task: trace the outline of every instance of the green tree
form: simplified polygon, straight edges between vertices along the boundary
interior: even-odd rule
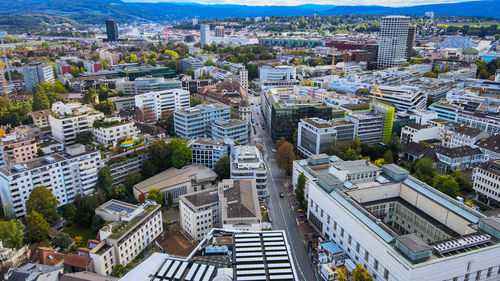
[[[149,160],[144,160],[141,171],[141,174],[144,179],[146,179],[155,175],[156,175],[157,171],[155,170],[157,169],[155,165]]]
[[[433,187],[435,188],[441,192],[451,197],[452,198],[456,198],[459,194],[460,189],[459,188],[458,183],[449,176],[437,176],[434,178]]]
[[[91,132],[89,131],[86,131],[82,132],[76,133],[75,138],[75,142],[81,144],[87,145],[91,143],[93,139],[93,136]]]
[[[186,165],[188,164],[192,157],[192,152],[186,141],[179,139],[173,139],[168,143],[167,144],[167,148],[172,154],[171,159],[172,165],[176,168],[181,168]]]
[[[413,168],[416,177],[420,180],[430,185],[432,185],[432,184],[436,175],[436,170],[433,161],[427,158],[421,158],[416,161],[414,165],[414,170]]]
[[[354,269],[350,272],[353,276],[353,281],[371,281],[373,280],[371,275],[367,272],[365,267],[363,267],[359,264],[356,264],[356,269]]]
[[[215,66],[215,64],[212,59],[208,59],[206,60],[204,65],[207,66]]]
[[[438,78],[438,74],[434,72],[428,71],[429,72],[425,72],[423,75],[423,77],[436,78]]]
[[[74,217],[76,213],[76,208],[75,204],[71,203],[65,205],[61,208],[61,212],[63,217],[66,221],[66,224],[70,226],[73,221]]]
[[[230,177],[230,160],[229,156],[223,156],[225,157],[221,157],[217,162],[214,167],[214,170],[218,176],[219,179],[229,179]]]
[[[195,97],[190,97],[190,105],[191,107],[195,107],[195,106],[203,103],[204,102],[200,99]]]
[[[459,188],[462,193],[473,193],[474,191],[472,187],[472,185],[468,180],[464,178],[461,171],[454,171],[453,173],[453,177],[458,184]]]
[[[91,228],[94,232],[96,232],[100,230],[102,228],[105,223],[105,221],[99,215],[95,214],[92,219]]]
[[[35,211],[43,216],[47,222],[51,223],[56,221],[58,219],[57,208],[59,203],[55,196],[53,195],[51,191],[43,186],[37,186],[32,189],[26,203],[26,209],[27,213],[32,213],[30,212]]]
[[[77,194],[75,198],[75,202],[74,203],[76,207],[76,212],[74,218],[75,223],[83,227],[90,227],[95,213],[95,210],[99,205],[95,197],[96,196],[86,196]]]
[[[104,190],[108,189],[112,185],[113,181],[113,178],[111,174],[110,170],[106,165],[99,170],[98,175],[96,186],[96,188]]]
[[[173,196],[171,192],[168,192],[167,195],[167,207],[169,207],[169,208],[173,206]]]
[[[114,109],[114,105],[111,101],[105,100],[107,101],[102,101],[94,106],[95,109],[100,111],[104,113],[105,115],[109,115],[113,113]]]
[[[124,180],[124,185],[127,189],[131,190],[135,184],[136,184],[142,181],[142,177],[141,173],[137,172],[128,173]]]
[[[191,78],[194,78],[194,70],[190,69],[186,69],[185,74],[191,76]]]
[[[149,150],[151,157],[151,161],[156,168],[157,168],[157,172],[160,172],[170,167],[171,167],[171,155],[172,155],[167,146],[167,145],[164,140],[158,140],[153,143],[149,149]]]
[[[163,195],[159,189],[152,189],[148,192],[147,199],[154,201],[158,204],[163,204],[164,202],[164,197]]]
[[[305,209],[307,204],[307,203],[305,200],[305,192],[306,178],[303,172],[298,177],[297,181],[297,185],[295,191],[295,197],[299,204],[302,209]]]
[[[97,91],[93,88],[89,88],[89,89],[83,92],[83,102],[86,104],[91,104],[95,103],[97,96]]]
[[[168,57],[168,59],[172,60],[176,60],[180,57],[179,56],[175,51],[171,50],[165,50],[164,53],[164,55]]]
[[[389,164],[394,163],[394,161],[393,154],[391,150],[387,150],[383,155],[383,159],[385,160],[385,163]]]
[[[43,240],[47,236],[50,231],[50,226],[48,222],[44,219],[43,215],[34,210],[33,209],[25,218],[26,225],[25,229],[26,233],[26,237],[29,242],[35,242]]]
[[[8,221],[0,220],[0,239],[5,247],[10,248],[21,248],[23,244],[23,240],[24,234],[23,230],[24,226],[20,220],[12,220]]]
[[[292,144],[288,142],[286,142],[281,145],[280,146],[277,152],[278,156],[278,166],[285,171],[286,175],[291,175],[293,162],[295,159],[294,148]]]
[[[111,276],[118,278],[121,278],[127,271],[126,267],[120,264],[118,264],[114,266],[112,272],[111,271]]]
[[[33,93],[33,103],[32,107],[34,111],[49,109],[50,107],[50,102],[47,96],[47,94],[45,90],[41,85],[38,85],[34,88]]]
[[[51,242],[51,246],[55,248],[58,248],[65,249],[71,244],[73,240],[71,236],[67,233],[63,232],[59,232],[54,238]]]

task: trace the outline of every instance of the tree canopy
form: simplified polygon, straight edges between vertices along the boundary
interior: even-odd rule
[[[50,232],[50,226],[48,222],[44,219],[43,215],[34,210],[32,210],[25,218],[26,226],[25,228],[27,240],[31,242],[35,242],[43,240]]]
[[[228,156],[223,156],[225,157],[221,157],[217,162],[214,167],[214,170],[218,176],[219,179],[229,179],[230,177],[230,157]]]
[[[30,212],[35,211],[43,216],[47,222],[51,223],[56,221],[59,217],[57,213],[57,207],[59,203],[55,196],[53,195],[51,191],[43,186],[35,186],[32,190],[26,203],[26,209],[27,213],[32,213]]]
[[[163,195],[159,189],[152,189],[148,192],[147,199],[154,201],[158,204],[163,204],[164,202],[164,197]]]
[[[290,143],[285,141],[284,143],[280,145],[277,152],[278,156],[278,166],[282,169],[284,170],[287,175],[291,175],[292,173],[292,168],[293,162],[296,158],[295,159],[294,149],[293,145]]]
[[[23,230],[24,226],[20,220],[12,220],[8,221],[0,220],[0,239],[5,247],[10,248],[21,248],[23,244],[23,240],[24,234]]]

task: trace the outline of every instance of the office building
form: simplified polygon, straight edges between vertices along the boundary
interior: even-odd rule
[[[414,43],[415,45],[416,26],[414,25],[409,25],[408,32],[408,34],[406,44],[406,58],[408,59],[412,57],[413,49]]]
[[[401,132],[401,136],[400,140],[401,144],[406,145],[412,142],[417,143],[427,140],[438,139],[439,128],[436,126],[426,125],[422,125],[415,123],[406,126],[402,128]]]
[[[4,167],[0,168],[0,188],[2,203],[4,209],[4,213],[16,217],[26,216],[25,204],[31,191],[34,187],[42,185],[51,190],[53,194],[59,202],[59,207],[73,202],[75,198],[76,194],[89,194],[94,191],[94,187],[97,181],[97,173],[101,166],[101,155],[99,151],[93,150],[88,150],[81,144],[66,146],[65,152],[59,152],[48,156],[35,158],[18,164],[8,165]]]
[[[348,122],[344,120],[332,120],[331,123],[336,132],[336,140],[340,142],[345,142],[350,141],[355,139],[356,127],[352,122]]]
[[[475,168],[473,175],[474,183],[473,187],[476,193],[476,198],[485,204],[494,208],[500,208],[500,160],[492,160],[481,165]]]
[[[201,138],[201,137],[189,141],[188,144],[192,152],[192,157],[190,163],[200,164],[209,168],[212,169],[216,166],[215,165],[221,158],[230,154],[231,149],[234,145],[234,141],[227,139]]]
[[[94,121],[93,128],[93,134],[96,141],[101,144],[105,146],[112,145],[116,145],[118,140],[126,140],[131,139],[136,137],[140,132],[136,127],[133,121],[123,120],[119,117],[110,117],[102,120],[98,120]]]
[[[500,116],[492,114],[487,114],[480,112],[456,111],[456,122],[470,127],[476,129],[483,131],[491,135],[495,135],[500,134]]]
[[[313,49],[313,48],[323,46],[323,42],[320,40],[297,39],[283,38],[259,38],[259,45],[272,46],[280,46],[290,48],[305,48],[305,47]]]
[[[249,132],[248,123],[237,119],[217,119],[212,123],[211,128],[211,135],[213,138],[224,139],[228,139],[232,140],[236,143],[243,145],[249,143]]]
[[[109,169],[113,180],[113,185],[118,185],[123,184],[126,176],[130,173],[137,172],[141,172],[144,161],[150,159],[151,155],[143,150],[130,150],[124,153],[119,154],[107,160],[106,165]]]
[[[22,68],[23,73],[26,90],[28,92],[32,92],[36,86],[40,84],[45,82],[50,83],[54,83],[55,81],[54,72],[51,64],[39,64],[41,65],[26,66]]]
[[[456,105],[449,103],[445,100],[440,100],[442,101],[435,102],[428,107],[428,109],[434,112],[437,112],[438,116],[438,118],[449,121],[453,121],[454,122],[459,109]]]
[[[131,95],[129,96],[125,96],[109,97],[108,100],[112,102],[114,106],[114,109],[119,112],[124,109],[129,109],[131,110],[135,108],[135,96]]]
[[[383,126],[382,143],[387,144],[390,140],[392,136],[392,132],[395,113],[395,107],[381,103],[374,103],[376,104],[372,104],[372,111],[376,113],[378,115],[383,117]]]
[[[355,137],[359,138],[360,142],[368,144],[377,144],[381,143],[383,138],[384,132],[384,116],[377,114],[374,112],[361,112],[359,113],[351,113],[347,114],[345,120],[354,124],[355,126]]]
[[[175,70],[168,67],[158,67],[144,66],[139,67],[128,68],[124,70],[118,70],[118,77],[128,78],[129,81],[133,81],[138,78],[147,76],[151,77],[155,77],[172,78],[176,76]]]
[[[297,145],[297,149],[300,153],[306,157],[312,154],[316,154],[325,153],[328,147],[333,141],[337,140],[337,131],[335,130],[333,125],[329,123],[325,120],[318,118],[302,118],[298,126]]]
[[[487,217],[410,176],[409,172],[393,164],[385,165],[381,168],[360,164],[351,165],[354,161],[343,162],[331,159],[321,171],[316,170],[307,183],[308,189],[308,218],[314,228],[321,233],[322,237],[335,243],[354,263],[364,265],[368,273],[376,280],[398,281],[403,280],[491,280],[498,274],[499,266],[496,258],[500,253],[500,245],[497,240],[500,235],[500,220],[495,217]],[[298,160],[293,174],[311,171],[308,161]]]
[[[482,151],[485,156],[485,160],[491,160],[500,159],[500,135],[495,135],[487,138],[481,139],[476,142],[475,145],[477,147]]]
[[[108,41],[119,41],[119,35],[117,21],[113,19],[109,19],[105,21],[106,26],[107,40]]]
[[[480,140],[489,137],[488,133],[483,131],[466,126],[456,126],[453,130],[451,135],[450,144],[450,148],[464,146],[476,147],[475,144]]]
[[[381,21],[378,45],[378,58],[377,62],[378,68],[398,66],[404,64],[406,61],[406,50],[408,35],[408,31],[410,22],[410,18],[406,16],[384,16]]]
[[[107,222],[99,231],[99,235],[100,243],[91,245],[90,257],[93,259],[96,272],[100,274],[110,274],[110,268],[119,264],[125,266],[131,262],[149,245],[163,232],[163,225],[161,213],[161,205],[152,201],[148,201],[140,205],[135,205],[113,199],[96,208],[95,213]]]
[[[182,72],[185,73],[189,69],[193,70],[193,71],[199,68],[205,67],[204,66],[204,62],[195,58],[191,57],[187,57],[187,58],[182,59]]]
[[[103,70],[103,66],[101,62],[89,61],[83,61],[83,63],[85,71],[92,73],[95,73]]]
[[[171,79],[158,78],[146,77],[140,77],[131,82],[134,84],[135,94],[139,95],[150,92],[158,92],[167,90],[178,89],[182,89],[182,82],[177,80]]]
[[[202,47],[206,45],[211,43],[210,29],[210,25],[208,24],[201,24],[200,27],[200,43]]]
[[[188,91],[180,89],[173,89],[169,90],[164,90],[156,92],[149,92],[142,94],[135,95],[135,106],[142,110],[143,108],[148,107],[152,110],[157,120],[161,118],[163,112],[167,110],[173,111],[177,111],[189,108],[190,100],[190,95]]]
[[[211,137],[212,129],[212,124],[219,119],[230,119],[230,107],[226,105],[218,103],[213,104],[201,104],[196,106],[174,111],[174,125],[176,134],[181,137],[187,139],[193,139],[199,137]]]
[[[258,197],[265,197],[267,194],[267,174],[266,163],[264,159],[264,156],[256,146],[244,145],[242,146],[236,146],[231,153],[231,164],[230,168],[231,174],[231,179],[254,179],[256,183]]]
[[[377,95],[376,100],[382,103],[389,104],[395,107],[397,111],[420,110],[425,110],[427,105],[427,93],[420,91],[418,87],[400,86],[388,86],[380,85],[379,88],[383,96],[381,97]]]
[[[94,121],[100,119],[104,118],[104,113],[94,110],[92,107],[78,103],[73,103],[65,104],[61,102],[57,102],[52,105],[52,114],[49,118],[53,138],[62,143],[67,144],[71,144],[75,143],[77,134],[87,133],[91,133]]]
[[[214,30],[215,34],[215,37],[225,37],[224,28],[225,27],[221,25],[217,25],[219,26],[216,26]]]
[[[259,67],[259,74],[260,88],[275,86],[286,86],[290,82],[292,86],[298,85],[296,78],[296,70],[295,66],[278,66],[274,67],[265,65]]]
[[[255,181],[248,179],[225,179],[217,187],[199,191],[188,195],[182,195],[179,201],[179,206],[181,225],[182,229],[193,239],[199,241],[203,239],[214,228],[218,228],[223,227],[224,229],[242,231],[258,231],[262,230],[262,220],[256,188]]]
[[[443,44],[443,48],[462,49],[466,49],[472,46],[472,41],[470,37],[466,36],[457,36],[453,35],[455,36],[450,36],[446,37],[444,42]]]
[[[207,167],[197,164],[191,164],[179,169],[172,167],[156,175],[134,185],[133,190],[134,196],[139,202],[143,202],[151,189],[159,189],[166,199],[169,193],[171,194],[174,203],[178,203],[179,199],[179,196],[192,193],[205,188],[211,188],[213,183],[217,178],[217,174]]]
[[[165,253],[154,253],[119,280],[124,281],[147,281],[154,277],[157,281],[178,280],[202,280],[206,281],[237,280],[280,280],[284,281],[299,280],[292,256],[292,249],[288,243],[285,231],[237,231],[226,229],[212,229],[191,253],[185,258],[172,256]],[[214,255],[223,262],[213,263]],[[203,252],[203,256],[198,254]]]

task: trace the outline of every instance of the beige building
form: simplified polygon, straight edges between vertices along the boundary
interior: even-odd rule
[[[255,180],[251,179],[226,179],[221,182],[217,188],[212,188],[181,196],[179,202],[179,206],[181,221],[181,226],[185,232],[195,240],[200,241],[210,232],[212,228],[221,228],[242,231],[260,231],[262,228],[262,219],[259,207],[259,201],[256,187]]]
[[[202,165],[196,164],[191,164],[180,169],[172,167],[160,173],[137,184],[133,188],[134,196],[142,203],[151,189],[159,189],[166,199],[169,193],[172,195],[174,203],[178,203],[179,199],[179,196],[192,193],[202,189],[203,188],[211,188],[216,180],[217,174],[210,169]]]
[[[40,127],[45,127],[50,126],[49,118],[50,114],[50,110],[46,109],[48,110],[44,110],[34,111],[30,113],[30,114],[34,122],[34,124]]]

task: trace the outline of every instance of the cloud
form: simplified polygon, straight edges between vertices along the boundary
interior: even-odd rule
[[[410,6],[428,4],[450,3],[463,2],[459,0],[408,0],[404,1],[388,0],[339,0],[335,1],[329,0],[269,0],[265,1],[259,0],[247,0],[243,2],[239,0],[177,0],[173,1],[157,0],[123,0],[126,2],[135,2],[156,3],[161,2],[184,3],[216,4],[233,4],[255,6],[275,5],[292,6],[307,4],[330,5],[335,5],[339,6],[348,5],[374,5],[394,7]]]

